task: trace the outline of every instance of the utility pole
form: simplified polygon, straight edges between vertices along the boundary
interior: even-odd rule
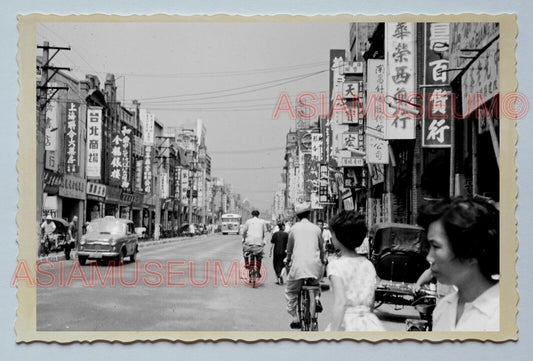
[[[36,205],[37,235],[40,234],[39,230],[44,204],[44,172],[46,155],[45,148],[46,122],[47,124],[46,113],[46,107],[48,103],[55,95],[60,90],[68,90],[68,87],[49,86],[50,82],[60,69],[70,71],[70,68],[62,67],[56,67],[50,66],[51,60],[57,55],[60,50],[70,50],[70,47],[62,47],[50,46],[48,41],[44,41],[42,46],[37,46],[38,49],[42,49],[41,81],[37,88],[37,102],[38,108],[36,132],[36,178],[37,182],[36,187]],[[56,50],[55,53],[50,56],[50,50]],[[50,96],[48,92],[50,90],[54,91]],[[52,74],[49,73],[50,70],[54,70]]]

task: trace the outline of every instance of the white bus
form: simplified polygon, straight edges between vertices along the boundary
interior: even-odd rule
[[[222,222],[221,226],[222,234],[224,235],[232,233],[235,234],[239,234],[241,222],[241,218],[243,218],[238,214],[223,214],[221,217],[221,222]]]

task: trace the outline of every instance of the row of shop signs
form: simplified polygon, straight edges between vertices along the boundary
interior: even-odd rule
[[[83,200],[87,198],[95,200],[116,202],[141,205],[145,203],[144,195],[139,193],[133,193],[125,192],[119,187],[96,183],[68,174],[62,175],[46,170],[44,176],[45,190],[50,194],[57,194],[62,197]]]

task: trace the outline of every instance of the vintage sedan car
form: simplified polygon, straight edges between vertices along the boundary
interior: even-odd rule
[[[138,236],[135,231],[134,223],[130,220],[117,218],[110,216],[92,221],[87,225],[87,233],[81,238],[78,251],[78,259],[81,265],[84,265],[88,259],[103,260],[113,260],[119,263],[127,256],[131,262],[135,262],[138,251]]]

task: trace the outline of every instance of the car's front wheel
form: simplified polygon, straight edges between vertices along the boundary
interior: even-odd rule
[[[130,260],[133,264],[136,260],[136,256],[138,251],[137,247],[132,254],[130,256]]]
[[[85,265],[87,260],[87,257],[83,256],[78,256],[78,260],[80,264],[81,265]]]
[[[114,261],[116,265],[120,265],[122,264],[124,260],[124,255],[125,251],[123,248],[119,253],[117,257],[116,257]]]

